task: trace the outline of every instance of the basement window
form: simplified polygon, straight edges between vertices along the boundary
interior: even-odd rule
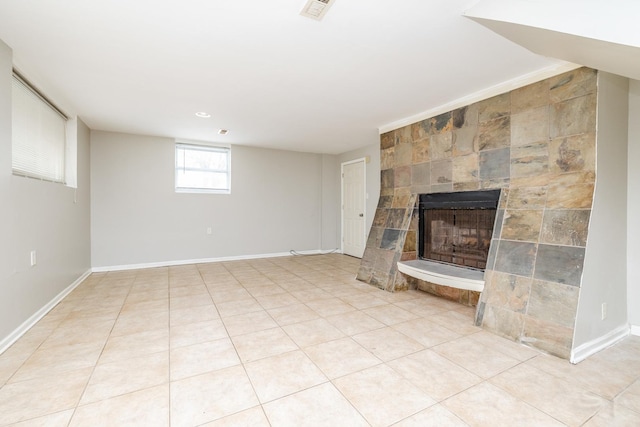
[[[230,194],[230,163],[231,150],[229,146],[218,146],[177,142],[175,146],[175,191],[187,193],[207,193]]]
[[[25,176],[60,183],[65,183],[65,158],[67,151],[67,116],[24,78],[14,71],[12,82],[12,169],[14,175]]]

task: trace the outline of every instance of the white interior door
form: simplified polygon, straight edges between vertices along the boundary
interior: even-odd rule
[[[342,164],[342,253],[361,258],[364,252],[366,239],[366,235],[365,224],[366,224],[365,205],[366,192],[365,185],[365,159]]]

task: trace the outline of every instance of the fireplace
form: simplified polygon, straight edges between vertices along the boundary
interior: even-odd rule
[[[398,270],[405,275],[419,280],[417,288],[422,289],[426,286],[438,285],[459,290],[482,292],[485,284],[484,273],[491,244],[499,197],[501,190],[495,190],[420,194],[418,201],[418,227],[417,234],[418,246],[417,259],[397,262]],[[473,299],[469,293],[458,295],[471,304]],[[428,291],[440,295],[449,291],[430,288]]]
[[[419,289],[468,305],[477,305],[476,324],[484,329],[565,358],[587,354],[611,343],[613,338],[628,331],[625,304],[620,303],[619,317],[602,320],[600,306],[616,295],[623,301],[627,284],[624,267],[625,257],[615,256],[624,253],[626,232],[624,225],[625,199],[629,183],[625,174],[625,165],[628,95],[626,79],[586,68],[581,68],[383,133],[380,137],[381,188],[379,201],[357,279],[390,292]],[[498,189],[501,193],[488,259],[484,271],[425,259],[419,248],[419,195]]]
[[[418,258],[448,264],[480,270],[485,269],[492,236],[500,190],[490,190],[449,193],[421,194],[419,201]]]

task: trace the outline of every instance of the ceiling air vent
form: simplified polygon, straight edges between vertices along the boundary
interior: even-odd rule
[[[303,16],[317,20],[321,20],[327,12],[335,0],[309,0],[306,4],[300,14]]]

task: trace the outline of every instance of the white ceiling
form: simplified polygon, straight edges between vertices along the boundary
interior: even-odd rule
[[[634,79],[640,79],[640,33],[637,29],[637,22],[640,15],[640,2],[636,0],[482,0],[466,11],[465,15],[510,40],[534,52],[551,57],[558,58]]]
[[[0,0],[0,38],[13,49],[15,67],[71,114],[76,114],[93,129],[335,154],[378,142],[378,129],[512,79],[560,64],[560,61],[538,56],[462,15],[478,0],[337,0],[321,22],[298,15],[307,0],[93,0]],[[202,119],[195,116],[198,111],[210,112],[212,119]],[[224,137],[216,133],[221,127],[231,131]]]

